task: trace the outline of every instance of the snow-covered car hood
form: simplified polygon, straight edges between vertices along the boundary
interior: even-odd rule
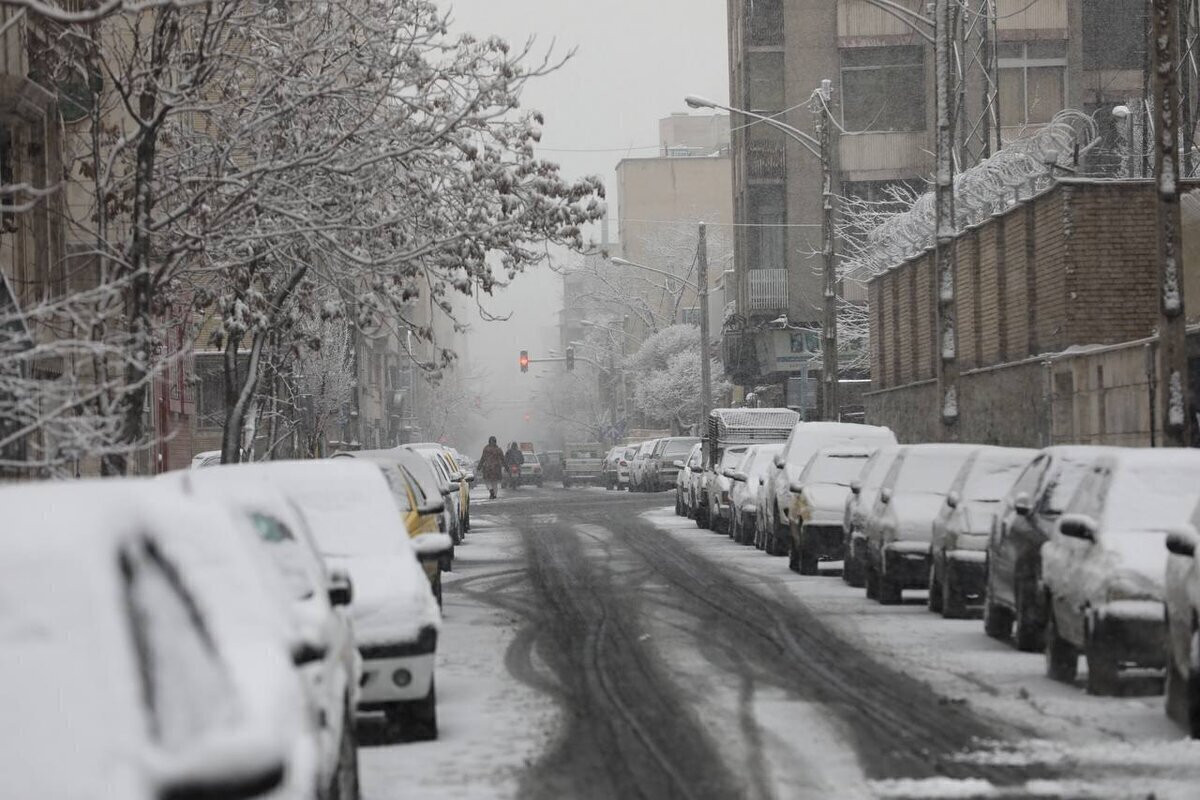
[[[901,540],[930,541],[932,536],[932,524],[946,500],[941,494],[906,494],[894,496],[887,506],[887,515],[896,523],[896,538]]]
[[[326,557],[330,567],[345,569],[352,581],[352,601],[348,608],[354,627],[357,643],[361,646],[367,646],[416,641],[423,626],[440,627],[441,618],[425,572],[415,558],[381,553],[368,557]]]
[[[811,484],[804,487],[802,494],[803,501],[811,511],[810,521],[817,522],[840,521],[844,514],[846,500],[850,493],[849,488],[835,484]]]
[[[1145,578],[1161,588],[1164,579],[1169,553],[1166,548],[1167,531],[1131,531],[1126,532],[1104,534],[1105,560],[1116,570],[1132,572]]]

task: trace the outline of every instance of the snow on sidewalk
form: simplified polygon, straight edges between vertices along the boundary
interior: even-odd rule
[[[479,582],[494,574],[508,573],[525,565],[519,534],[483,517],[476,517],[465,544],[456,549],[455,572],[444,574],[444,620],[438,651],[436,675],[440,734],[438,741],[360,747],[360,769],[364,800],[390,800],[419,797],[429,800],[477,800],[516,797],[521,772],[542,753],[555,732],[558,714],[553,701],[510,676],[504,665],[504,656],[518,629],[515,616],[460,591],[457,584],[463,581]]]
[[[821,617],[824,623],[877,659],[926,683],[948,702],[967,703],[987,715],[1029,732],[1032,738],[1016,746],[996,744],[966,756],[980,763],[1041,764],[1074,767],[1084,781],[1056,787],[1073,797],[1145,797],[1152,791],[1160,798],[1195,798],[1200,777],[1200,742],[1187,741],[1182,730],[1165,717],[1161,694],[1113,698],[1088,697],[1081,685],[1086,665],[1081,661],[1081,680],[1071,687],[1045,678],[1043,656],[1022,652],[984,635],[981,620],[946,620],[926,610],[924,592],[906,592],[904,606],[884,606],[866,599],[864,590],[851,588],[835,575],[803,577],[789,571],[786,558],[772,558],[753,548],[735,544],[726,536],[697,528],[693,521],[675,516],[670,507],[645,513],[644,518],[694,553],[730,571],[765,594],[793,598]],[[1007,797],[1009,790],[962,781],[934,784],[883,782],[874,788],[883,797]],[[1024,796],[1056,796],[1053,785],[1026,786]]]

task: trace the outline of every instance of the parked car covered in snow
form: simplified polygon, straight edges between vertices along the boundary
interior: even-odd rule
[[[1167,626],[1165,652],[1166,668],[1166,709],[1169,716],[1185,726],[1190,738],[1200,738],[1200,566],[1197,562],[1197,547],[1200,543],[1200,505],[1192,511],[1189,527],[1168,534],[1166,545],[1169,553],[1165,580],[1166,618]]]
[[[1126,667],[1159,668],[1165,666],[1165,630],[1164,580],[1168,559],[1167,534],[1188,530],[1192,513],[1200,498],[1200,450],[1131,449],[1107,451],[1089,468],[1042,549],[1042,579],[1046,594],[1047,611],[1046,642],[1047,674],[1056,680],[1073,681],[1081,652],[1087,659],[1087,689],[1090,694],[1111,695],[1118,692],[1121,670]]]
[[[0,707],[10,734],[0,750],[0,797],[66,800],[158,800],[177,797],[315,797],[314,755],[307,769],[296,758],[295,743],[312,729],[301,680],[292,667],[283,638],[258,625],[262,617],[249,607],[243,620],[228,620],[212,602],[208,579],[194,574],[164,542],[164,535],[203,536],[215,527],[229,531],[229,516],[139,481],[116,487],[111,481],[13,487],[0,492],[5,513],[5,533],[0,538]]]
[[[891,465],[900,449],[898,445],[886,445],[875,450],[864,467],[859,479],[851,481],[849,494],[846,499],[843,515],[843,581],[854,587],[862,587],[864,579],[866,558],[865,521],[875,502],[878,492],[889,472]]]
[[[353,597],[349,610],[364,665],[359,710],[383,712],[407,737],[429,739],[437,737],[436,693],[434,671],[441,616],[420,561],[437,561],[452,547],[445,533],[427,533],[410,540],[388,485],[378,466],[363,459],[338,458],[329,460],[260,462],[223,468],[241,472],[247,481],[262,481],[282,491],[304,514],[323,557],[332,569],[345,569],[353,583]]]
[[[733,482],[730,495],[730,536],[740,544],[753,544],[758,506],[759,490],[764,483],[773,459],[782,449],[782,443],[762,445],[753,445],[748,448],[745,456],[732,474]]]
[[[748,450],[748,445],[726,447],[715,469],[707,475],[703,483],[704,495],[703,507],[707,509],[706,526],[716,532],[727,532],[732,521],[732,499],[731,495],[736,471],[741,464]]]
[[[994,516],[987,552],[984,627],[987,635],[1000,639],[1012,638],[1016,647],[1023,651],[1040,652],[1044,646],[1045,611],[1041,583],[1041,549],[1087,471],[1105,448],[1090,446],[1054,446],[1042,450],[1023,471],[1000,504]]]
[[[960,470],[932,527],[928,606],[931,611],[953,619],[966,618],[969,607],[983,605],[986,582],[986,560],[988,539],[1001,501],[1021,473],[1039,452],[1032,449],[983,446],[974,452]]]
[[[353,588],[347,574],[327,568],[298,509],[279,492],[267,486],[245,485],[232,470],[214,469],[201,473],[166,473],[165,480],[176,480],[182,492],[198,500],[223,505],[241,518],[261,546],[262,552],[278,571],[290,605],[294,635],[291,645],[292,658],[307,684],[321,723],[319,734],[319,785],[323,787],[322,798],[354,798],[358,794],[357,741],[354,722],[362,667],[349,618],[344,609],[352,599]]]
[[[676,477],[676,512],[678,516],[692,517],[694,513],[696,487],[698,478],[703,466],[703,453],[702,444],[697,443],[692,446],[686,458],[675,462],[678,469]]]
[[[836,446],[817,450],[791,488],[793,506],[788,515],[790,540],[789,567],[803,575],[816,575],[820,561],[841,561],[844,554],[844,539],[843,522],[846,499],[850,492],[850,484],[859,478],[873,452],[872,448],[861,446]]]
[[[889,428],[852,423],[830,422],[796,422],[789,433],[783,451],[776,457],[767,490],[766,505],[760,516],[767,538],[767,551],[772,554],[784,554],[790,545],[790,513],[794,500],[792,487],[797,484],[804,469],[817,451],[834,445],[855,445],[873,447],[896,444],[896,437]]]
[[[880,489],[874,505],[865,523],[866,543],[865,581],[867,596],[885,605],[901,603],[903,589],[924,589],[928,587],[932,525],[958,472],[977,446],[962,444],[922,444],[902,447]]]
[[[710,518],[712,510],[708,503],[712,495],[712,488],[721,476],[723,455],[727,447],[784,442],[800,415],[794,410],[778,408],[726,408],[711,410],[703,437],[705,470],[701,480],[701,491],[698,497],[695,518],[699,527],[711,527]]]
[[[651,454],[658,440],[653,439],[638,443],[633,457],[630,461],[630,476],[629,487],[630,491],[647,491],[646,479],[648,462]]]

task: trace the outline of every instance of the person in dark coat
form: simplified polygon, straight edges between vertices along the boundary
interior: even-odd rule
[[[519,472],[520,466],[524,464],[525,458],[516,441],[510,444],[509,450],[505,453],[505,463],[509,473],[513,489],[519,485]]]
[[[488,488],[492,499],[496,499],[499,486],[505,472],[505,452],[498,446],[496,436],[491,436],[482,453],[479,463],[479,469]]]

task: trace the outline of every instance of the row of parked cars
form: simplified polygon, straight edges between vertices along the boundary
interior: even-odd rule
[[[695,437],[669,436],[614,447],[607,452],[602,465],[602,482],[607,490],[626,490],[637,492],[658,492],[671,490],[676,484],[680,459],[685,458],[699,439]]]
[[[392,732],[407,740],[437,737],[435,662],[440,625],[440,572],[452,568],[454,548],[470,528],[468,489],[474,478],[450,449],[431,444],[343,454],[330,459],[213,466],[148,478],[17,485],[0,490],[7,523],[0,541],[0,706],[13,733],[0,753],[0,796],[61,799],[284,798],[291,800],[354,800],[359,794],[355,719],[360,712],[382,712]]]
[[[819,574],[821,562],[841,562],[841,578],[883,605],[899,604],[906,590],[924,590],[929,610],[950,619],[982,614],[984,633],[1026,651],[1043,652],[1049,678],[1073,683],[1082,657],[1086,664],[1086,690],[1095,695],[1119,695],[1126,672],[1164,671],[1168,714],[1200,738],[1200,568],[1195,561],[1200,532],[1200,451],[1059,445],[1039,450],[965,444],[898,444],[890,430],[861,424],[796,422],[774,442],[761,424],[752,434],[716,424],[681,464],[676,486],[676,512],[773,555],[788,555],[790,568],[806,576]]]

